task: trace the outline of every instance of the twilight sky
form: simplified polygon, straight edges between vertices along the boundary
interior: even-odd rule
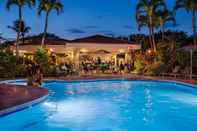
[[[127,35],[132,33],[146,33],[147,31],[144,27],[141,32],[137,31],[137,26],[135,18],[135,7],[138,0],[61,0],[64,5],[64,13],[57,16],[55,12],[51,12],[49,20],[49,32],[54,33],[64,38],[70,39],[97,34],[100,34],[112,36]],[[2,33],[3,37],[10,38],[15,38],[15,32],[7,28],[8,25],[12,25],[12,22],[18,18],[18,13],[16,7],[12,7],[10,11],[7,11],[5,7],[6,0],[0,0],[0,33]],[[27,25],[32,27],[32,29],[29,35],[39,34],[43,31],[44,25],[44,13],[40,18],[37,14],[37,4],[33,9],[25,8],[23,10],[23,15]],[[183,30],[191,34],[191,19],[190,14],[186,13],[185,10],[179,10],[177,17],[176,15],[177,21],[177,27],[173,29],[170,25],[166,26],[169,29],[179,30]],[[169,8],[171,10],[176,0],[166,0]]]

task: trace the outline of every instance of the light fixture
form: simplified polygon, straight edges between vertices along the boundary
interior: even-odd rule
[[[89,52],[88,51],[87,49],[83,48],[80,50],[80,52],[85,53]]]
[[[152,50],[151,52],[151,49],[148,49],[148,53],[151,54]]]
[[[55,51],[51,48],[49,49],[51,53],[52,52]]]
[[[119,51],[120,53],[124,53],[126,51],[124,49],[120,49]]]

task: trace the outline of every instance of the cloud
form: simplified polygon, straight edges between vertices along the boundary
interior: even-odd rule
[[[97,34],[101,34],[109,36],[115,36],[115,33],[109,30],[101,30],[96,32]]]
[[[98,27],[99,26],[89,25],[91,26],[86,26],[83,28],[88,29],[97,29]]]
[[[67,29],[66,31],[73,34],[83,34],[87,32],[81,29],[75,28],[69,28],[71,29]]]

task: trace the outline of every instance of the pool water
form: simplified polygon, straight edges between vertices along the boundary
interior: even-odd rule
[[[104,81],[77,81],[73,82],[59,81],[49,81],[44,83],[42,86],[50,90],[50,94],[47,100],[41,103],[36,105],[0,118],[0,131],[197,131],[197,89],[182,84],[178,84],[171,82],[141,81],[113,80],[106,80]],[[16,82],[16,84],[24,84],[21,82]]]

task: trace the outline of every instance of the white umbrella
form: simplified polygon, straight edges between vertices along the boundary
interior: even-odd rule
[[[193,52],[197,52],[197,46],[195,45],[188,45],[190,46],[185,46],[177,50],[180,51],[190,52],[190,79],[192,79],[193,69],[192,71],[193,63]]]

